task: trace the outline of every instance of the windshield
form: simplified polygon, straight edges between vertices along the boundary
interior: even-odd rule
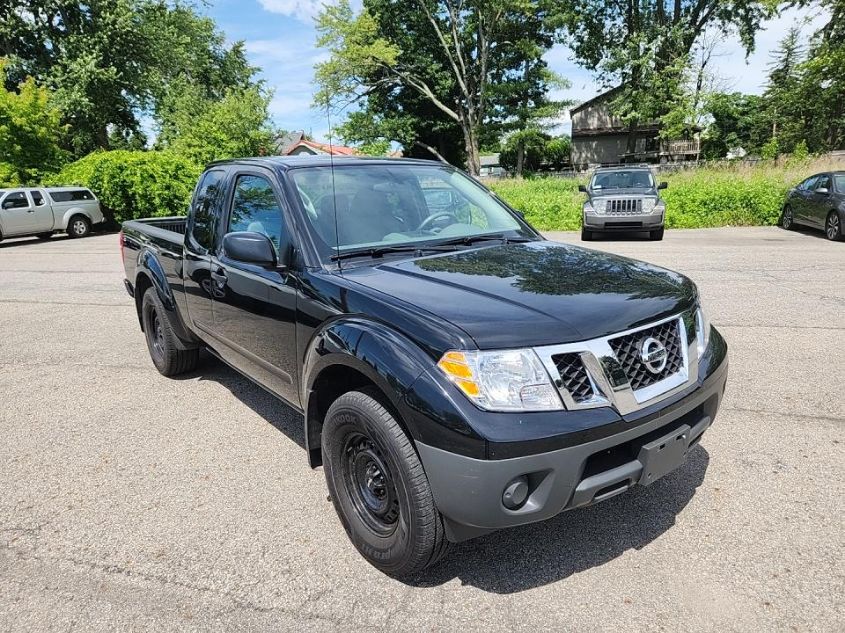
[[[593,176],[590,187],[592,189],[614,189],[637,188],[653,188],[653,180],[651,174],[648,170],[617,170],[597,173]]]
[[[393,164],[364,164],[334,167],[324,166],[296,168],[289,172],[298,192],[317,241],[318,249],[324,257],[357,249],[390,247],[451,240],[492,233],[514,233],[527,237],[534,237],[534,233],[519,221],[488,191],[464,175],[444,165]]]

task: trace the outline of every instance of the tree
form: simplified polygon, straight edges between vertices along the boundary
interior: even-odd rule
[[[65,157],[59,146],[63,130],[60,125],[60,113],[51,101],[51,95],[46,88],[38,86],[32,78],[28,78],[13,90],[7,90],[0,84],[0,186],[8,186],[38,184],[42,177],[58,170]],[[0,80],[5,80],[5,63],[0,60]]]
[[[736,28],[747,51],[753,50],[754,36],[762,20],[772,12],[771,4],[762,0],[676,0],[670,6],[663,0],[570,0],[564,3],[554,3],[553,21],[562,29],[562,39],[573,49],[578,64],[597,73],[603,84],[619,87],[611,104],[613,110],[631,129],[628,151],[633,151],[636,123],[658,119],[672,108],[671,100],[685,81],[685,72],[690,64],[690,52],[706,28],[713,27],[723,32]]]
[[[542,53],[552,44],[540,2],[529,0],[417,0],[401,3],[384,0],[365,0],[363,10],[355,16],[347,0],[337,5],[326,6],[317,20],[318,46],[329,48],[330,60],[317,65],[316,78],[319,88],[315,100],[320,106],[340,110],[351,103],[363,103],[365,112],[375,121],[369,129],[384,134],[400,132],[406,138],[389,140],[411,141],[407,137],[426,117],[421,113],[434,112],[437,119],[460,130],[467,167],[471,174],[479,174],[479,149],[486,133],[513,115],[507,104],[515,93],[527,60],[533,70],[532,91],[545,91],[544,80],[536,68],[543,68]],[[411,109],[401,110],[389,107],[398,101],[410,105]]]
[[[172,94],[164,107],[163,122],[157,144],[202,165],[217,159],[267,154],[275,134],[269,124],[268,108],[270,96],[257,86],[244,89],[230,89],[218,100],[208,100],[197,86],[186,86],[177,94]]]
[[[255,72],[246,61],[241,43],[228,47],[210,19],[199,16],[191,5],[178,0],[89,0],[83,3],[66,0],[6,0],[0,4],[0,54],[10,58],[6,88],[11,89],[28,76],[53,92],[53,100],[62,112],[62,122],[68,125],[67,145],[77,157],[97,148],[109,148],[111,138],[127,138],[138,134],[143,115],[159,115],[159,105],[172,89],[188,83],[202,87],[209,99],[220,97],[227,88],[246,88]]]
[[[731,149],[742,148],[747,152],[758,152],[771,136],[770,128],[764,109],[763,97],[756,95],[746,95],[738,92],[730,93],[717,92],[707,96],[704,103],[704,110],[710,120],[704,132],[702,143],[702,155],[708,159],[724,158]]]
[[[559,170],[569,162],[571,147],[571,140],[569,136],[552,137],[548,134],[536,129],[528,129],[515,132],[506,139],[500,153],[500,163],[504,168],[518,176],[522,175],[520,169],[520,149],[523,153],[522,166],[525,171],[534,172],[544,168]]]
[[[809,37],[806,55],[797,30],[789,34],[781,44],[770,68],[770,74],[765,95],[768,115],[773,129],[777,133],[781,149],[792,153],[801,141],[805,141],[809,151],[818,152],[845,147],[845,0],[822,0],[818,3],[827,10],[831,19]]]
[[[796,27],[792,27],[772,55],[773,60],[769,67],[769,72],[764,97],[767,108],[767,114],[771,123],[771,136],[776,137],[782,145],[779,149],[787,151],[798,140],[795,136],[801,136],[805,117],[803,110],[803,105],[797,97],[800,91],[801,75],[801,66],[805,53],[800,41],[800,30]]]

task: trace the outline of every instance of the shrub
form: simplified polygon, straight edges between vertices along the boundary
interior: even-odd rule
[[[197,179],[202,171],[201,167],[187,159],[167,151],[138,151],[116,150],[104,152],[95,152],[65,166],[52,180],[55,185],[79,185],[89,187],[100,200],[106,218],[118,223],[130,219],[176,215],[184,215]]]

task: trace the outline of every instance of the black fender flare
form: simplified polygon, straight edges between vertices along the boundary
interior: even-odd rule
[[[152,250],[145,248],[140,253],[136,265],[135,294],[136,306],[140,324],[143,331],[143,317],[141,311],[144,292],[138,292],[139,288],[143,287],[142,277],[146,277],[153,288],[165,309],[165,315],[184,350],[197,347],[196,339],[185,325],[179,312],[176,301],[164,270],[156,255]]]
[[[326,369],[344,366],[359,372],[383,392],[402,419],[397,421],[403,425],[413,440],[420,438],[417,430],[404,413],[407,407],[404,401],[405,394],[418,377],[434,364],[433,359],[411,340],[387,324],[357,316],[343,316],[328,322],[313,335],[304,354],[301,387],[301,400],[305,414],[304,425],[305,446],[313,467],[319,464],[322,419],[314,419],[315,384]]]

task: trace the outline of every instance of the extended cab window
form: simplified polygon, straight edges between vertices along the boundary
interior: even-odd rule
[[[259,176],[251,175],[241,175],[237,177],[227,232],[236,232],[245,231],[261,233],[269,237],[278,251],[280,247],[282,231],[282,211],[271,185],[267,179]]]
[[[188,230],[188,235],[193,246],[207,251],[212,247],[214,236],[214,226],[216,205],[225,172],[218,170],[211,170],[204,174],[198,186],[192,205],[192,210]]]
[[[44,199],[40,191],[35,190],[31,191],[31,195],[36,206],[40,206],[44,204]]]

